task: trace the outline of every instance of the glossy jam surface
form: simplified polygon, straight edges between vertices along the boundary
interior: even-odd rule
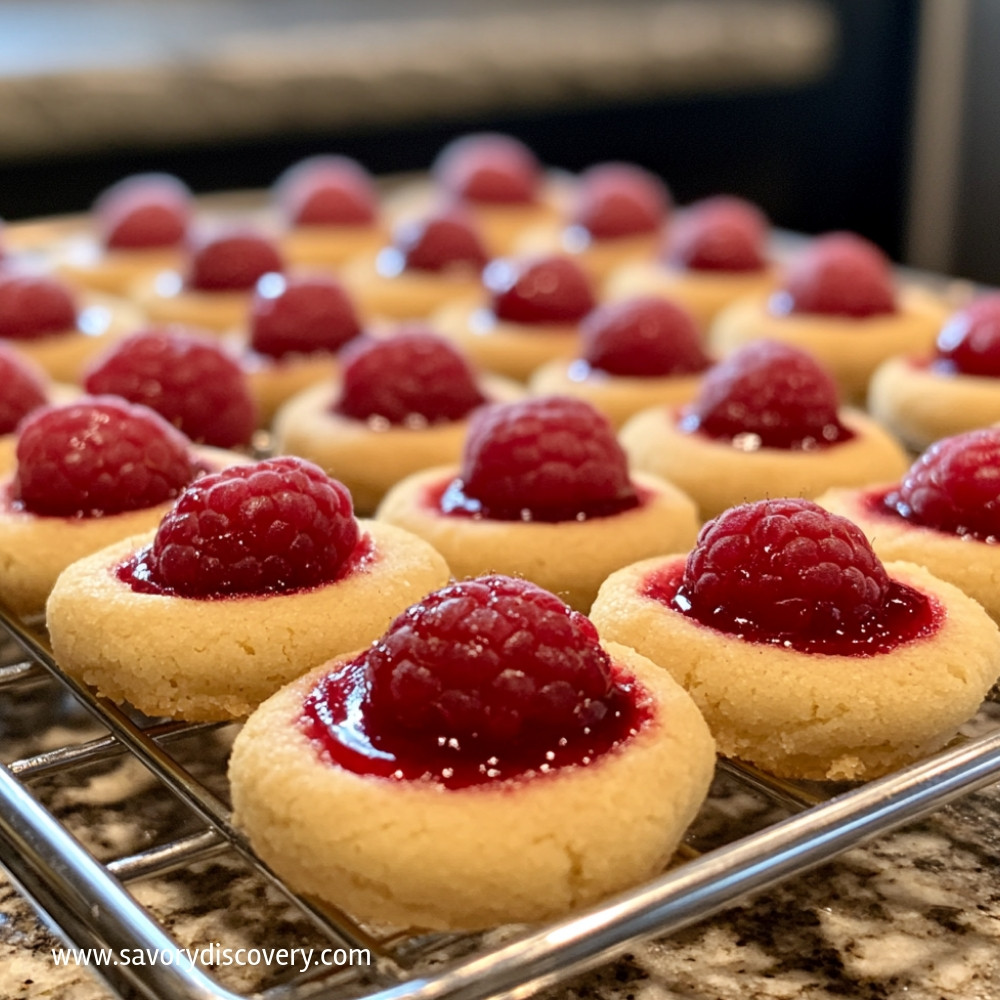
[[[616,668],[616,689],[611,712],[598,727],[570,741],[564,738],[551,745],[544,738],[517,741],[500,753],[479,747],[474,740],[417,737],[379,729],[368,717],[369,680],[363,656],[325,677],[306,697],[299,723],[308,738],[314,741],[326,759],[352,773],[401,781],[428,781],[456,790],[551,774],[566,768],[592,765],[653,721],[653,708],[647,693],[637,682]]]
[[[261,592],[249,593],[213,592],[194,595],[183,594],[174,588],[157,582],[155,573],[151,565],[151,546],[146,546],[112,569],[116,578],[136,593],[197,600],[236,600],[261,597],[276,593],[287,595],[306,592],[338,582],[353,574],[367,571],[379,558],[379,553],[370,535],[362,533],[354,549],[342,565],[335,578],[310,586],[282,589],[270,588]]]
[[[750,642],[792,649],[806,654],[867,657],[890,653],[904,644],[931,636],[940,628],[946,613],[935,598],[891,579],[887,598],[880,611],[854,628],[812,635],[778,632],[760,628],[745,619],[722,617],[705,621],[693,614],[690,600],[683,586],[684,564],[680,559],[650,574],[642,581],[641,594],[703,625]]]
[[[428,489],[423,499],[423,507],[448,516],[470,519],[530,523],[548,523],[581,522],[614,516],[640,507],[649,502],[652,493],[639,487],[630,495],[593,501],[586,504],[570,503],[547,506],[492,506],[467,495],[461,477],[436,484]]]
[[[824,425],[817,433],[796,431],[783,436],[776,434],[769,435],[767,441],[759,432],[743,430],[738,431],[728,430],[718,431],[703,424],[697,415],[681,412],[678,422],[679,429],[686,434],[698,434],[710,440],[725,443],[740,451],[754,452],[766,447],[788,451],[813,452],[854,439],[855,433],[838,421]]]

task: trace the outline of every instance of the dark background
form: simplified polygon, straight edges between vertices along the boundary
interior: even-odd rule
[[[632,160],[663,175],[680,204],[720,190],[737,193],[759,202],[777,224],[807,233],[847,227],[871,237],[898,259],[902,252],[918,4],[913,0],[831,0],[839,21],[840,44],[832,70],[819,81],[796,89],[699,95],[605,104],[590,103],[539,112],[497,113],[475,118],[430,119],[385,127],[338,129],[325,132],[274,134],[263,138],[159,149],[105,148],[98,154],[57,156],[0,163],[1,213],[10,219],[84,210],[103,187],[135,171],[166,170],[183,178],[197,191],[267,187],[290,162],[315,152],[340,152],[356,157],[376,173],[424,169],[444,143],[463,131],[489,129],[507,131],[527,141],[545,163],[574,170],[604,159]]]

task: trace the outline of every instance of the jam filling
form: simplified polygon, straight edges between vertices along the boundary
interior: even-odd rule
[[[714,433],[705,426],[698,414],[681,412],[678,422],[678,429],[685,434],[697,434],[715,441],[724,442],[741,451],[752,452],[765,448],[793,451],[813,452],[852,440],[857,435],[838,420],[829,422],[816,432],[803,432],[802,428],[786,425],[777,425],[768,429],[766,435],[751,430],[734,433]]]
[[[147,594],[196,600],[209,600],[216,601],[265,596],[276,593],[289,594],[304,593],[339,581],[355,573],[366,571],[379,557],[371,535],[362,534],[356,546],[335,577],[314,587],[279,590],[269,589],[259,593],[227,593],[200,595],[190,597],[173,588],[162,585],[157,581],[149,560],[151,546],[144,547],[112,569],[116,578],[136,593]]]
[[[520,778],[544,775],[572,766],[588,766],[621,745],[654,719],[649,694],[633,678],[617,673],[612,709],[599,726],[588,730],[570,740],[536,732],[535,738],[505,746],[502,751],[478,745],[475,740],[462,741],[443,736],[419,738],[381,729],[367,717],[368,677],[364,654],[334,673],[324,677],[306,698],[298,724],[329,761],[352,773],[400,781],[429,781],[453,790],[475,787]]]
[[[682,585],[685,563],[681,560],[648,574],[642,583],[641,594],[706,626],[750,642],[788,648],[808,654],[867,657],[888,653],[907,643],[930,636],[940,627],[945,612],[936,599],[902,583],[891,581],[888,597],[878,615],[866,620],[851,631],[839,630],[817,635],[803,635],[792,633],[776,633],[759,628],[747,620],[722,614],[710,621],[702,620],[693,613],[690,600]]]
[[[582,522],[617,515],[644,505],[652,496],[651,491],[636,487],[627,495],[587,504],[584,508],[574,504],[544,507],[533,507],[529,504],[510,508],[489,506],[466,494],[460,477],[431,486],[427,491],[423,501],[425,506],[444,515],[471,519],[516,522],[558,523],[571,521]]]
[[[874,516],[887,516],[901,519],[912,525],[937,531],[969,540],[991,545],[1000,544],[1000,535],[991,533],[987,534],[970,527],[960,526],[954,531],[931,524],[926,524],[917,519],[909,504],[904,501],[898,488],[891,488],[869,491],[863,495],[862,501],[868,513]]]

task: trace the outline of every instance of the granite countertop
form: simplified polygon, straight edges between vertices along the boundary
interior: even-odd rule
[[[993,786],[941,809],[929,818],[882,837],[754,899],[663,940],[638,945],[620,959],[548,991],[546,997],[576,1000],[763,1000],[768,997],[807,1000],[906,998],[913,1000],[1000,1000],[1000,787]],[[137,899],[155,913],[182,946],[202,946],[208,941],[287,948],[320,944],[313,929],[276,892],[229,854],[205,859],[193,867],[133,884]],[[138,762],[129,759],[89,766],[83,771],[35,779],[30,787],[101,860],[124,855],[195,829]],[[111,994],[84,969],[54,967],[50,949],[60,946],[10,884],[0,884],[0,996],[54,1000],[105,1000]],[[22,694],[0,693],[0,729],[5,760],[92,735],[93,725],[46,682]],[[694,827],[695,844],[701,849],[732,840],[734,832],[760,828],[783,815],[775,806],[720,773],[708,805]],[[233,726],[177,744],[174,751],[190,770],[224,795],[223,768]],[[259,970],[229,968],[213,972],[227,988],[244,994],[276,980],[259,978]],[[1000,710],[989,702],[969,732],[996,729]],[[59,704],[57,726],[49,729],[53,700]]]
[[[612,5],[591,0],[472,0],[457,6],[450,0],[345,0],[336,4],[299,0],[275,4],[226,0],[178,0],[163,4],[139,0],[6,0],[0,4],[0,158],[202,141],[359,124],[390,124],[414,118],[565,105],[570,102],[661,96],[696,91],[799,85],[820,75],[832,61],[838,43],[836,21],[823,0],[626,0]]]

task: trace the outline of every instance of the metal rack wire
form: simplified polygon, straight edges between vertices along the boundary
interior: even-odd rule
[[[350,968],[300,975],[267,987],[257,995],[268,1000],[307,1000],[364,994],[372,1000],[485,1000],[502,994],[523,996],[609,959],[639,939],[668,934],[707,917],[742,898],[816,866],[864,840],[921,817],[952,800],[1000,778],[1000,729],[956,746],[892,776],[829,796],[816,786],[780,781],[750,768],[720,761],[720,771],[757,795],[764,795],[791,815],[703,854],[687,848],[680,864],[652,882],[586,912],[490,946],[474,936],[381,934],[357,924],[347,915],[294,895],[255,856],[241,833],[233,827],[226,802],[185,767],[171,748],[211,731],[212,726],[139,722],[59,671],[41,634],[0,609],[0,623],[21,652],[0,667],[0,703],[24,686],[51,676],[106,730],[106,734],[20,759],[0,769],[0,862],[35,907],[77,947],[174,950],[179,946],[127,890],[130,883],[223,855],[236,855],[291,903],[322,939],[339,948],[367,948],[377,961],[362,977]],[[195,821],[195,830],[138,853],[100,863],[33,795],[27,783],[41,775],[72,774],[75,769],[129,755],[138,760]],[[239,996],[194,965],[105,966],[97,971],[116,994],[173,1000],[236,1000]],[[432,953],[437,960],[429,972],[425,961]]]

